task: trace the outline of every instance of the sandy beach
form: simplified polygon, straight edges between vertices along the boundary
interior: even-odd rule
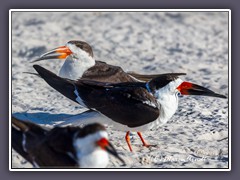
[[[80,40],[88,42],[93,48],[95,58],[113,65],[121,66],[126,71],[133,71],[145,74],[179,72],[188,74],[181,79],[198,84],[228,97],[229,84],[228,79],[228,12],[12,12],[12,112],[14,116],[46,126],[51,127],[64,122],[64,119],[83,112],[87,109],[74,105],[62,95],[54,90],[44,81],[38,77],[23,72],[35,72],[30,62],[38,57],[44,52],[63,45],[70,40]],[[107,127],[109,135],[111,141],[127,164],[126,168],[228,168],[229,164],[228,148],[229,126],[229,114],[228,99],[194,96],[184,96],[179,99],[179,108],[172,118],[165,125],[154,130],[143,133],[145,140],[151,144],[157,144],[157,147],[146,148],[142,146],[141,141],[135,133],[131,133],[131,140],[134,153],[130,152],[125,141],[125,132],[113,130],[111,126]],[[12,150],[12,168],[28,168],[33,166],[22,158],[19,154]],[[58,74],[58,72],[64,61],[54,60],[49,60],[36,63]],[[122,163],[111,157],[108,168],[119,168]]]

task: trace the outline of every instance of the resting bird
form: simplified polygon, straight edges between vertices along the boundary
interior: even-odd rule
[[[95,60],[93,54],[92,47],[87,43],[83,41],[77,41],[75,40],[67,42],[65,46],[61,46],[50,51],[45,53],[38,58],[31,62],[36,62],[44,60],[52,59],[56,59],[65,60],[59,72],[59,77],[67,78],[72,80],[76,80],[81,78],[104,82],[111,82],[115,83],[124,82],[128,82],[147,81],[153,78],[158,76],[158,74],[148,75],[144,75],[131,72],[125,73],[121,67],[108,64],[104,62]]]
[[[111,143],[108,140],[108,136],[105,127],[100,124],[96,123],[87,125],[83,128],[77,127],[56,127],[52,129],[47,129],[40,126],[34,123],[26,121],[19,120],[12,116],[12,146],[14,150],[15,150],[35,167],[46,168],[104,168],[108,165],[109,159],[108,154],[112,155],[119,159],[124,165],[125,163],[123,160],[118,154]]]
[[[64,63],[61,68],[59,72],[59,76],[63,78],[67,78],[73,80],[83,79],[104,82],[118,83],[125,82],[145,82],[150,80],[159,76],[159,74],[155,74],[147,75],[139,74],[132,72],[125,72],[121,67],[108,64],[104,62],[95,60],[93,53],[92,47],[87,43],[83,41],[78,41],[75,40],[67,42],[65,46],[61,46],[45,53],[35,60],[33,62],[43,61],[41,60],[55,59],[64,60]],[[144,146],[148,147],[149,145],[144,141],[140,132],[138,134],[143,143],[143,147]],[[129,133],[125,136],[129,139]],[[138,91],[142,91],[142,93],[146,93],[141,89]],[[84,106],[83,104],[79,103],[80,105]],[[89,115],[89,112],[86,113]],[[35,73],[30,73],[33,74]]]
[[[127,132],[125,137],[131,152],[132,150],[129,138],[129,131],[137,131],[142,141],[144,146],[149,146],[142,137],[140,132],[159,127],[166,123],[175,113],[178,107],[178,95],[196,95],[209,96],[221,98],[226,98],[226,96],[216,93],[208,89],[193,83],[182,81],[178,76],[186,74],[184,73],[177,73],[163,74],[147,82],[136,82],[114,83],[107,83],[81,79],[76,81],[60,77],[44,68],[38,65],[33,66],[38,73],[49,85],[62,94],[73,101],[80,104],[94,112],[90,116],[99,115],[99,121],[106,122],[110,124],[113,124],[116,129],[122,130]]]

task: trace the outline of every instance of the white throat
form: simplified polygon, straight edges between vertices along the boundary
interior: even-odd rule
[[[104,150],[97,146],[96,145],[95,143],[96,141],[101,139],[102,138],[108,138],[107,132],[105,131],[100,131],[93,134],[87,136],[83,138],[77,138],[74,143],[77,153],[78,162],[81,168],[105,168],[108,164],[109,160],[108,153]]]
[[[67,43],[69,44],[65,45],[73,52],[73,54],[68,56],[59,72],[59,76],[65,78],[71,79],[72,80],[76,80],[82,77],[83,73],[88,69],[95,65],[95,59],[88,54],[88,53],[84,51],[72,44]]]
[[[164,124],[165,123],[173,116],[176,111],[178,107],[178,90],[176,89],[183,81],[179,78],[171,82],[162,88],[156,91],[154,95],[157,99],[160,105],[160,115],[158,119],[159,122],[160,120],[160,124]]]

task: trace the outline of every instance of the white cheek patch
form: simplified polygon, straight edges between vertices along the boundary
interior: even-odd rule
[[[99,131],[93,134],[88,135],[85,137],[81,138],[77,138],[75,142],[75,144],[76,146],[82,148],[80,149],[84,148],[88,148],[84,145],[91,143],[93,143],[93,144],[97,141],[103,138],[104,138],[108,139],[108,135],[106,131]]]
[[[75,57],[77,59],[81,60],[82,62],[86,62],[90,63],[93,59],[88,53],[83,50],[82,50],[73,44],[68,43],[67,46],[73,53],[73,57]],[[95,63],[95,60],[94,61]]]
[[[162,96],[174,95],[176,93],[176,89],[183,81],[179,78],[175,80],[170,82],[170,83],[163,87],[157,90],[155,94],[155,97],[160,98]]]
[[[90,68],[95,65],[95,59],[88,54],[88,53],[83,50],[79,48],[75,45],[70,43],[67,43],[66,45],[72,52],[72,54],[67,58],[62,67],[59,74],[62,77],[74,80],[76,80],[82,77],[83,73]]]
[[[98,131],[100,132],[96,133],[96,137],[100,138],[98,139],[101,140],[99,139],[104,138],[108,139],[108,135],[106,131]]]

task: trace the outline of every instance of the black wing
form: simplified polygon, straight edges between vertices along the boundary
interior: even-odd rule
[[[32,163],[34,162],[33,157],[30,152],[31,150],[32,149],[37,146],[37,145],[45,136],[45,134],[49,131],[40,127],[40,126],[27,121],[18,120],[17,118],[13,117],[12,118],[12,147],[22,156],[27,160]]]
[[[130,127],[135,127],[143,125],[151,122],[157,119],[159,115],[159,105],[157,101],[146,89],[141,86],[144,84],[135,83],[131,83],[127,84],[123,83],[117,84],[110,84],[98,83],[97,81],[95,85],[93,81],[78,81],[76,84],[77,90],[79,95],[85,104],[88,108],[95,109],[115,121]]]
[[[96,61],[96,64],[92,67],[85,71],[81,78],[82,79],[92,80],[97,81],[114,83],[127,82],[135,82],[137,81],[125,72],[123,70],[121,67],[117,66],[110,65],[104,62],[98,61]]]
[[[59,77],[53,73],[38,65],[34,65],[34,67],[42,78],[52,87],[68,98],[76,102],[80,102],[76,100],[78,96],[89,109],[94,109],[100,112],[113,120],[130,127],[135,127],[146,124],[155,120],[158,118],[159,114],[158,104],[155,98],[146,89],[142,87],[143,83],[135,83],[131,84],[131,87],[126,87],[121,84],[117,84],[113,86],[113,84],[90,81],[85,80],[73,81]]]
[[[18,153],[35,166],[44,167],[57,167],[64,166],[73,167],[77,167],[78,164],[75,160],[75,151],[73,147],[73,138],[75,133],[79,131],[78,127],[55,128],[51,130],[47,130],[36,124],[26,121],[22,121],[12,117],[12,146]]]

